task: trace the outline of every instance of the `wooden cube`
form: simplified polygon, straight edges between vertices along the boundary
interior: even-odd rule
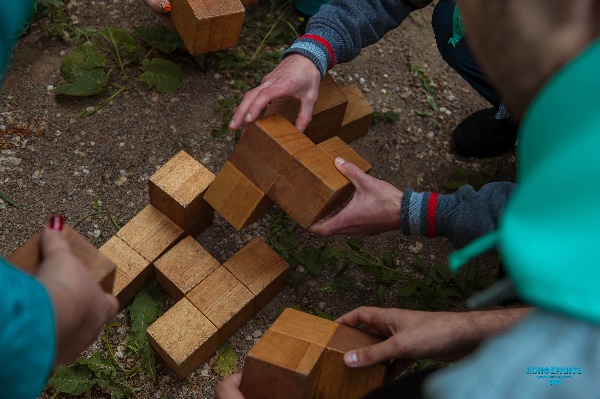
[[[359,88],[354,85],[349,85],[341,89],[348,99],[348,103],[340,131],[338,135],[341,139],[347,143],[367,134],[368,130],[372,123],[374,113],[373,109],[362,93]]]
[[[171,19],[191,55],[195,55],[216,51],[236,46],[241,30],[245,14],[245,8],[239,0],[171,0],[172,9]]]
[[[106,292],[112,293],[113,285],[115,277],[115,264],[101,253],[98,249],[72,228],[64,223],[63,229],[66,240],[73,254],[81,261],[83,265]],[[7,261],[28,274],[34,274],[37,270],[42,260],[40,241],[42,232],[39,232],[18,248],[6,258]]]
[[[149,262],[136,252],[117,236],[112,236],[104,245],[100,247],[100,251],[117,266],[114,285],[112,293],[119,301],[121,309],[128,305],[142,289],[148,285],[152,279],[152,269]]]
[[[363,172],[368,173],[371,169],[371,165],[342,140],[340,137],[335,136],[317,145],[334,159],[339,157],[358,166]]]
[[[274,114],[260,119],[250,125],[230,155],[228,161],[242,173],[264,193],[268,192],[278,176],[285,170],[297,153],[312,147],[314,143],[303,134],[291,123],[280,115]]]
[[[344,94],[330,75],[326,74],[320,84],[318,98],[314,106],[312,120],[304,134],[315,143],[325,140],[338,134],[342,123],[348,102]],[[274,101],[266,108],[265,115],[276,114],[280,114],[293,124],[295,124],[300,107],[299,101],[291,97],[286,97]]]
[[[252,292],[256,299],[256,312],[258,312],[280,292],[287,286],[289,279],[289,268],[285,260],[282,258],[263,241],[259,238],[255,237],[222,265],[227,269]]]
[[[148,182],[149,188],[150,203],[182,229],[186,229],[194,224],[195,228],[194,232],[198,234],[213,221],[214,210],[204,201],[203,196],[209,185],[213,182],[215,175],[183,150],[171,159],[151,176]]]
[[[234,166],[227,161],[217,175],[214,181],[208,189],[204,197],[207,202],[235,228],[239,230],[253,223],[262,217],[272,205],[272,201]]]
[[[264,398],[277,399],[296,399],[313,398],[316,392],[320,372],[323,358],[324,346],[269,329],[264,334],[254,347],[250,350],[246,358],[240,389],[246,399],[260,399]]]
[[[374,365],[369,367],[355,368],[350,368],[345,365],[343,358],[346,352],[382,342],[384,338],[361,330],[340,324],[328,343],[325,352],[317,390],[316,398],[321,399],[329,398],[350,399],[360,399],[367,393],[380,386],[384,380],[387,368],[383,365]]]
[[[203,362],[218,349],[219,345],[217,328],[187,299],[183,298],[148,327],[146,332],[150,343],[159,355],[180,378],[186,378]]]
[[[217,328],[219,332],[219,339],[220,345],[226,341],[249,320],[255,315],[256,311],[254,299],[254,295],[232,274],[228,271],[225,267],[221,266],[208,276],[186,295],[187,299],[199,309]]]
[[[300,339],[326,347],[340,325],[339,323],[316,316],[291,308],[286,308],[273,324],[270,328],[270,330],[295,337]]]
[[[180,299],[220,266],[220,263],[210,254],[191,236],[187,236],[153,263],[156,277],[158,282],[169,296],[176,300]]]
[[[319,147],[315,146],[296,155],[291,164],[277,180],[269,192],[269,197],[301,226],[307,228],[337,207],[353,190],[353,185],[335,167],[332,157]]]
[[[115,234],[120,238],[150,263],[154,262],[157,258],[178,242],[182,238],[183,230],[167,217],[151,205],[148,205]]]

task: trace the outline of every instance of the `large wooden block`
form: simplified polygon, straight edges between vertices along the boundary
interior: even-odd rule
[[[245,14],[245,8],[239,0],[172,0],[172,6],[171,19],[189,52],[193,55],[216,51],[233,47],[237,44]]]
[[[372,123],[374,113],[373,109],[362,93],[359,88],[354,85],[349,85],[341,89],[348,99],[348,103],[342,124],[338,136],[347,143],[367,134],[368,130]]]
[[[260,119],[250,125],[230,155],[228,161],[249,179],[264,193],[268,192],[276,179],[290,163],[296,154],[312,147],[314,143],[303,134],[291,123],[280,115],[274,114]]]
[[[296,399],[313,398],[316,392],[324,351],[324,346],[269,329],[249,352],[247,356],[241,383],[240,389],[246,399]]]
[[[310,342],[325,347],[334,335],[337,329],[340,324],[336,322],[316,316],[291,308],[286,308],[269,329],[275,331],[284,334]]]
[[[187,236],[153,263],[156,277],[158,282],[169,296],[176,300],[180,299],[220,266],[220,263],[209,253],[191,236]]]
[[[98,249],[72,228],[64,223],[63,228],[65,237],[73,254],[81,261],[83,265],[106,292],[112,293],[116,267],[113,262],[104,256]],[[34,274],[42,261],[40,242],[42,232],[39,232],[8,256],[6,260],[23,271],[29,274]]]
[[[255,237],[247,244],[222,265],[227,269],[251,291],[255,297],[256,307],[257,313],[280,292],[287,286],[289,279],[289,268],[285,260],[282,258],[263,241],[259,238]]]
[[[152,269],[149,262],[136,252],[117,236],[112,236],[105,244],[100,247],[100,251],[117,266],[114,285],[112,293],[118,298],[121,308],[123,308],[132,301],[139,292],[151,282],[152,278]]]
[[[239,230],[251,224],[261,218],[268,210],[272,205],[272,201],[234,166],[227,161],[217,175],[214,181],[208,189],[204,197],[205,200],[235,228]]]
[[[297,154],[291,164],[276,181],[268,194],[270,198],[301,226],[307,228],[337,207],[353,190],[352,184],[336,169],[332,158],[321,147],[316,146]]]
[[[313,141],[318,143],[338,134],[342,123],[348,102],[344,94],[330,75],[326,74],[320,84],[318,98],[314,106],[312,120],[305,132],[306,136]],[[275,114],[280,114],[293,124],[295,124],[300,107],[299,101],[291,97],[286,97],[274,101],[266,108],[265,115]]]
[[[361,330],[340,324],[329,342],[325,351],[316,397],[320,399],[336,398],[343,399],[361,399],[365,394],[378,387],[383,383],[386,372],[386,367],[381,365],[359,368],[350,368],[345,365],[343,357],[346,352],[382,342],[385,338],[373,335]]]
[[[186,295],[190,302],[196,306],[217,328],[219,332],[219,342],[222,344],[227,340],[248,321],[255,315],[256,309],[253,294],[232,274],[225,267],[221,266],[208,276]]]
[[[214,213],[213,209],[204,201],[203,196],[209,186],[213,182],[215,175],[192,157],[184,151],[180,151],[150,177],[148,182],[149,188],[150,203],[182,229],[186,229],[194,223],[197,229],[202,230],[212,222]]]
[[[217,328],[187,299],[183,298],[172,307],[147,328],[147,336],[151,344],[164,361],[173,369],[180,378],[186,378],[203,362],[218,349],[219,345]]]
[[[183,230],[167,217],[151,205],[148,205],[115,234],[120,238],[150,263],[154,262],[157,258],[178,242],[182,238]]]
[[[368,173],[371,169],[371,165],[339,137],[335,136],[317,145],[321,148],[334,159],[339,157],[358,166],[363,172]]]

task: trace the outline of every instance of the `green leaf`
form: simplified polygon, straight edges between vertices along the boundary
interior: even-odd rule
[[[413,284],[403,287],[398,290],[398,295],[401,297],[409,297],[415,294],[416,292],[416,285],[414,282]]]
[[[118,45],[120,44],[125,46],[127,52],[131,53],[137,48],[137,44],[135,38],[130,34],[123,29],[110,27],[106,27],[99,31],[100,35]]]
[[[332,315],[322,311],[318,309],[316,309],[314,310],[317,316],[328,320],[335,320],[336,318],[336,317]]]
[[[95,383],[93,379],[94,375],[93,371],[86,365],[74,363],[72,366],[62,366],[57,368],[47,383],[59,392],[74,395],[80,395],[93,387]]]
[[[214,363],[213,370],[220,376],[224,378],[231,374],[238,372],[238,365],[239,361],[237,355],[233,350],[228,340],[217,351],[217,356]]]
[[[337,293],[345,290],[351,285],[352,281],[351,279],[345,278],[344,279],[334,280],[331,281],[325,284],[320,290],[324,292],[331,293]]]
[[[319,261],[319,255],[314,247],[306,247],[302,252],[301,259],[302,257],[302,263],[310,273],[314,275],[318,275],[321,273],[322,265]]]
[[[465,181],[458,181],[454,180],[446,183],[445,183],[444,187],[448,189],[452,189],[455,190],[468,183]]]
[[[358,252],[359,252],[364,249],[363,248],[364,243],[362,240],[355,238],[351,238],[347,240],[348,247],[349,246],[353,251]]]
[[[146,59],[142,61],[144,72],[138,77],[139,81],[146,82],[150,88],[155,86],[158,92],[165,93],[176,91],[183,85],[182,71],[180,67],[173,63],[163,59],[155,58],[151,61]]]
[[[60,83],[55,92],[58,95],[89,96],[98,94],[106,90],[108,86],[108,78],[103,69],[106,63],[106,58],[102,55],[96,52],[88,42],[77,49],[77,50],[63,60],[60,70],[61,76],[65,81]]]
[[[431,107],[433,110],[437,112],[438,110],[437,104],[435,98],[431,96],[430,95],[427,99],[428,103]]]
[[[433,111],[426,111],[418,110],[414,110],[415,114],[422,117],[429,117],[433,115]]]
[[[169,54],[179,48],[185,50],[185,46],[182,40],[176,30],[168,28],[164,26],[158,27],[145,27],[135,28],[136,32],[141,35],[145,43],[154,48],[164,53]]]

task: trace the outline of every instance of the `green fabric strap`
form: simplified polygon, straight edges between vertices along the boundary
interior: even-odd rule
[[[448,43],[453,45],[455,47],[465,35],[464,28],[462,22],[462,17],[458,6],[455,6],[453,14],[453,36],[449,39]]]

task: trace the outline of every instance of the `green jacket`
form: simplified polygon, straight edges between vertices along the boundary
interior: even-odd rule
[[[33,12],[35,1],[31,0],[18,0],[6,5],[0,15],[0,82],[2,81],[2,77],[7,66],[13,47],[21,32]]]

